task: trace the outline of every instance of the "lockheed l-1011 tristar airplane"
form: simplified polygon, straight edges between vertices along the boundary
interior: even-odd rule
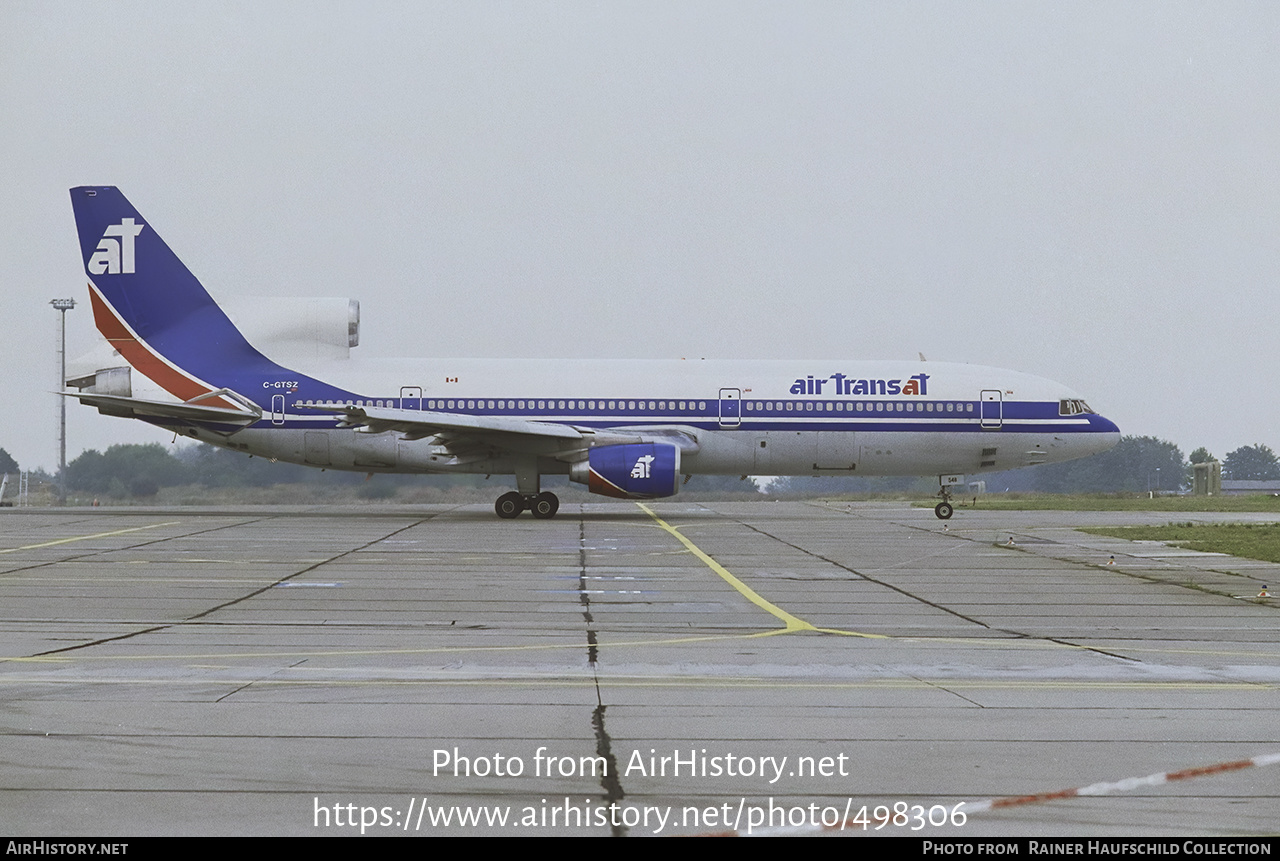
[[[1016,372],[959,364],[812,360],[776,361],[356,360],[348,355],[358,339],[358,304],[348,300],[270,300],[249,311],[220,306],[116,187],[78,187],[71,194],[96,325],[114,352],[69,381],[80,401],[110,415],[134,418],[233,450],[310,466],[378,473],[470,473],[515,475],[516,489],[498,498],[497,515],[511,519],[527,508],[537,519],[555,516],[559,499],[539,486],[541,475],[566,474],[595,493],[631,500],[676,495],[682,474],[939,476],[938,518],[951,517],[950,491],[970,474],[1076,458],[1107,450],[1119,440],[1118,428],[1060,383]]]

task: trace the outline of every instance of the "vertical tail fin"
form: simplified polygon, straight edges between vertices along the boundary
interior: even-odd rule
[[[249,379],[276,376],[286,372],[252,347],[200,283],[116,187],[77,187],[70,191],[96,325],[131,366],[183,401],[223,388],[247,392]]]

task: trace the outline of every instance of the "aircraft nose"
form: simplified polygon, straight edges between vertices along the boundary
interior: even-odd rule
[[[1120,430],[1114,422],[1098,414],[1094,414],[1089,417],[1092,432],[1086,435],[1090,452],[1095,454],[1107,451],[1117,445],[1120,440]]]
[[[1117,443],[1120,432],[1118,426],[1110,420],[1100,415],[1095,414],[1090,417],[1090,422],[1095,432],[1100,433],[1117,435]]]

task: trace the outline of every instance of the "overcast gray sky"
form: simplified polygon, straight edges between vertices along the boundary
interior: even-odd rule
[[[744,2],[358,3],[6,2],[0,5],[0,164],[7,201],[0,209],[6,402],[0,442],[25,467],[56,466],[56,315],[48,299],[70,295],[69,355],[92,347],[94,333],[67,189],[78,184],[117,184],[204,283],[218,294],[341,296],[362,302],[362,356],[880,358],[973,362],[1030,372],[1068,383],[1129,434],[1153,435],[1218,454],[1259,441],[1280,449],[1276,335],[1280,262],[1280,3],[750,3]],[[160,431],[69,405],[69,455],[119,442],[168,441]]]

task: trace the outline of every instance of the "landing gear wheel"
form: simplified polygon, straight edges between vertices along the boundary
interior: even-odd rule
[[[514,519],[524,510],[525,506],[524,498],[518,492],[510,492],[499,497],[495,504],[495,509],[496,513],[500,518],[507,519]]]
[[[935,508],[935,513],[938,518],[944,520],[950,519],[953,514],[953,506],[947,502],[940,502]]]
[[[550,519],[557,513],[559,506],[559,498],[552,492],[541,492],[529,502],[528,506],[534,518],[541,519]]]

